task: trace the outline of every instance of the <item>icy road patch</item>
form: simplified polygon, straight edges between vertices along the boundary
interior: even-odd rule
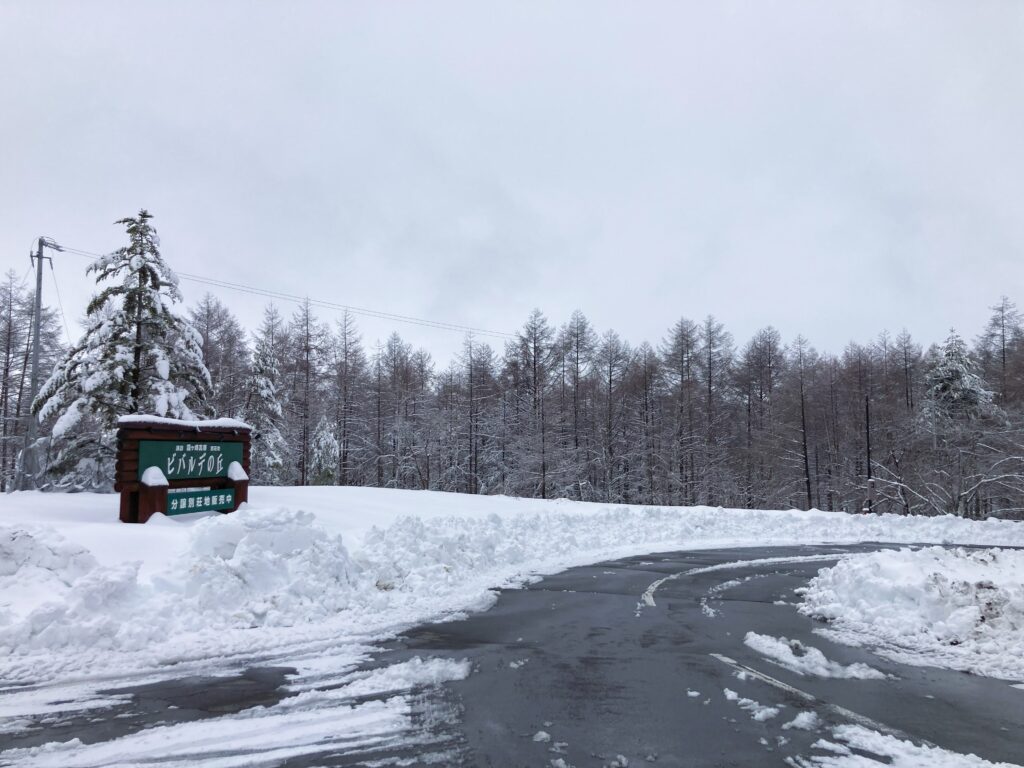
[[[466,677],[471,669],[467,661],[416,658],[370,671],[344,673],[335,678],[324,677],[324,659],[287,686],[291,693],[272,706],[255,706],[235,714],[153,727],[107,741],[85,744],[77,739],[34,747],[0,751],[0,762],[35,768],[98,768],[102,766],[156,764],[170,768],[192,766],[200,762],[209,768],[228,768],[279,763],[294,757],[336,753],[365,757],[368,761],[390,749],[417,745],[426,760],[443,764],[455,761],[455,737],[445,729],[456,721],[456,712],[422,694],[423,690]],[[421,727],[425,718],[435,725],[431,729]]]

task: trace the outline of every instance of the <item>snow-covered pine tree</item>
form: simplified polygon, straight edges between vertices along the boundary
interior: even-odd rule
[[[281,485],[285,483],[284,458],[288,449],[279,427],[283,414],[278,395],[279,370],[277,365],[273,337],[279,319],[276,314],[268,312],[263,332],[256,342],[243,412],[245,421],[252,427],[256,438],[252,444],[251,463],[251,474],[253,482],[268,485]]]
[[[123,415],[144,414],[183,419],[195,418],[196,411],[202,413],[211,379],[203,361],[200,336],[173,307],[181,301],[177,278],[159,254],[159,239],[146,209],[116,223],[125,225],[130,244],[96,261],[87,269],[103,287],[87,306],[85,334],[57,366],[31,407],[42,422],[53,419],[46,471],[49,486],[61,488],[109,488],[113,474],[116,422]]]
[[[325,415],[320,420],[313,436],[312,442],[310,464],[310,483],[314,485],[335,485],[339,458],[339,445],[333,431],[332,426]]]
[[[1013,432],[1004,412],[993,403],[993,393],[988,390],[963,340],[953,331],[941,348],[925,378],[926,390],[920,423],[926,434],[930,432],[930,448],[922,451],[925,458],[919,470],[927,480],[926,492],[933,506],[939,511],[960,516],[980,517],[991,509],[1011,507],[1010,496],[1024,486],[1024,478],[1013,442],[1005,439]]]
[[[992,411],[993,393],[986,389],[985,383],[976,372],[976,367],[969,354],[964,340],[953,329],[942,347],[940,355],[936,363],[926,375],[926,413],[928,419],[972,420],[988,414]]]

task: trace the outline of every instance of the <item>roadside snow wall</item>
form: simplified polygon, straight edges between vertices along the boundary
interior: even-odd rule
[[[977,551],[931,547],[912,551],[907,549],[846,556],[833,567],[824,569],[809,584],[799,611],[828,622],[828,629],[823,631],[830,639],[849,644],[870,646],[878,653],[904,663],[942,667],[1011,680],[1024,680],[1024,551],[991,549]]]
[[[495,588],[520,586],[541,575],[610,558],[692,548],[872,541],[1024,545],[1024,524],[1002,521],[971,522],[952,518],[913,518],[813,512],[769,512],[691,508],[604,507],[566,502],[511,503],[509,499],[479,499],[478,509],[500,509],[502,513],[449,517],[433,514],[393,515],[387,525],[358,535],[350,552],[339,533],[352,519],[366,520],[339,495],[339,511],[314,514],[296,510],[244,507],[237,513],[184,521],[157,516],[146,526],[76,528],[40,512],[32,525],[0,526],[0,682],[38,682],[67,676],[259,656],[266,659],[289,648],[381,638],[416,623],[489,607],[496,598]],[[98,542],[103,534],[131,536],[138,546],[99,559],[78,542],[64,539],[58,528]],[[446,494],[403,494],[380,491],[372,498],[378,506],[392,502],[411,512],[418,508],[411,499],[435,510],[449,501]],[[112,497],[96,496],[105,505]]]

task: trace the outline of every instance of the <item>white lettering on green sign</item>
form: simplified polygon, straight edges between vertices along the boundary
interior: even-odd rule
[[[141,441],[139,445],[139,478],[148,467],[158,467],[168,480],[179,479],[192,479],[225,477],[231,462],[242,463],[243,447],[241,442],[193,442],[181,443],[173,441]]]
[[[184,514],[197,512],[230,509],[234,509],[234,489],[219,489],[182,492],[172,492],[168,494],[166,514],[171,515]]]

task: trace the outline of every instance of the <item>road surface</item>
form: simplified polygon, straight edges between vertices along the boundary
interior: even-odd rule
[[[291,767],[381,764],[495,766],[770,766],[823,754],[812,746],[835,725],[850,723],[992,761],[1024,763],[1024,693],[1001,681],[893,663],[860,649],[834,644],[814,633],[815,623],[796,612],[794,591],[844,552],[875,549],[883,545],[855,547],[754,548],[682,552],[624,559],[570,570],[523,589],[504,591],[493,609],[461,620],[419,627],[392,642],[368,664],[378,668],[415,658],[469,659],[473,671],[465,679],[415,690],[412,726],[403,743],[350,745],[343,739],[314,745],[272,763]],[[188,678],[117,690],[131,699],[106,715],[73,718],[5,737],[0,732],[0,749],[80,737],[84,742],[106,741],[160,724],[215,718],[283,700],[289,670],[285,665],[255,668],[216,680]],[[841,679],[801,676],[771,662],[743,643],[747,631],[798,640],[842,664],[865,663],[889,676],[885,679]],[[821,725],[813,731],[782,727],[802,712],[814,712]],[[764,720],[752,716],[773,706],[779,713]],[[260,752],[253,750],[250,764],[260,764]],[[757,701],[761,709],[738,700]]]

